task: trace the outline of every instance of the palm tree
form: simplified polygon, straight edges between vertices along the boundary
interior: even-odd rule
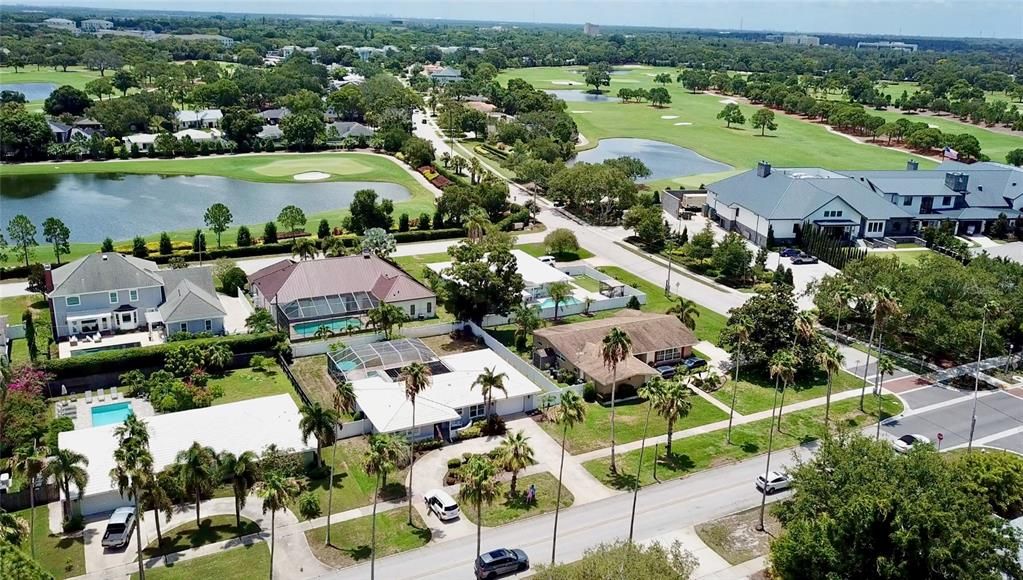
[[[543,324],[543,319],[539,316],[538,309],[520,305],[513,310],[514,323],[516,328],[514,338],[516,346],[524,347],[519,350],[524,350],[528,339],[536,329],[540,328]]]
[[[554,320],[557,321],[558,319],[559,306],[572,296],[572,287],[568,282],[562,281],[558,281],[549,285],[547,289],[549,297],[554,303]]]
[[[879,376],[890,375],[894,373],[896,366],[893,359],[887,356],[881,356],[878,361],[878,372]],[[876,439],[880,439],[880,434],[882,418],[882,406],[881,385],[879,381],[875,389],[875,394],[878,410]]]
[[[605,368],[609,368],[612,373],[611,412],[611,463],[610,468],[613,473],[617,473],[615,450],[615,406],[617,375],[617,365],[630,356],[631,340],[629,336],[617,327],[613,327],[602,340],[601,354]]]
[[[354,413],[356,402],[354,391],[351,384],[346,381],[337,385],[335,390],[332,394],[332,407],[338,417],[338,421],[339,429],[341,426],[341,419],[342,413]],[[328,487],[328,499],[326,537],[325,545],[331,545],[330,534],[330,523],[332,512],[332,499],[336,468],[337,443],[332,444],[332,459],[330,479]]]
[[[676,296],[671,306],[666,313],[675,315],[683,324],[691,330],[695,330],[700,312],[695,302],[680,296]]]
[[[507,396],[507,389],[504,382],[507,377],[506,373],[495,373],[496,368],[487,368],[485,367],[483,371],[472,384],[470,388],[479,387],[483,396],[488,418],[492,415],[491,409],[493,402],[494,391],[499,390]]]
[[[89,479],[88,473],[85,468],[89,463],[88,459],[83,455],[67,449],[61,449],[53,456],[42,471],[42,475],[46,478],[52,477],[59,483],[64,494],[63,510],[65,521],[71,518],[72,512],[70,489],[72,481],[78,491],[78,499],[80,500]]]
[[[787,350],[775,354],[784,354],[784,356],[771,358],[769,369],[770,376],[776,379],[776,386],[779,379],[781,382],[781,403],[778,405],[776,430],[781,433],[781,422],[784,403],[785,390],[794,383],[798,362],[793,353],[793,351]]]
[[[463,468],[463,480],[459,492],[459,499],[474,506],[476,510],[477,538],[476,547],[476,557],[478,558],[481,552],[481,534],[482,504],[491,505],[498,495],[499,485],[495,479],[496,469],[494,465],[485,455],[473,455]]]
[[[144,510],[152,510],[154,514],[154,520],[158,541],[158,548],[162,548],[162,533],[160,523],[160,514],[162,511],[168,524],[173,514],[174,505],[169,495],[160,483],[158,478],[154,473],[149,473],[145,479],[140,481],[141,484],[139,489],[140,497],[140,501]]]
[[[412,410],[412,434],[409,438],[409,476],[408,511],[408,523],[412,526],[412,486],[413,470],[415,459],[415,435],[417,426],[415,420],[417,395],[431,386],[431,369],[420,362],[413,362],[402,369],[400,377],[404,384],[406,398],[411,402]]]
[[[253,451],[246,451],[237,456],[230,452],[224,451],[219,456],[218,461],[222,474],[222,479],[230,479],[235,501],[236,523],[239,530],[241,529],[240,510],[244,508],[248,494],[257,481],[259,470],[259,458]]]
[[[446,151],[439,156],[445,168],[449,167],[452,159],[451,153]]]
[[[816,326],[817,320],[816,313],[811,311],[801,311],[796,315],[793,326],[793,340],[792,344],[793,350],[796,345],[800,341],[806,344],[812,344],[816,336]],[[792,375],[787,380],[783,377],[784,383],[781,394],[781,402],[779,406],[777,428],[780,433],[785,394],[785,387],[794,383],[796,365],[794,365]]]
[[[15,474],[19,475],[26,480],[29,487],[30,509],[30,555],[35,559],[35,540],[34,536],[35,516],[35,494],[36,480],[46,467],[46,458],[41,453],[34,441],[16,451],[10,461],[9,466]]]
[[[400,329],[408,319],[403,310],[395,305],[381,302],[377,307],[368,311],[367,317],[373,327],[384,332],[385,339],[390,340],[392,336],[392,332],[395,326]]]
[[[476,243],[480,242],[487,233],[493,226],[485,211],[476,206],[472,206],[468,213],[465,224],[469,241]]]
[[[147,425],[132,413],[113,433],[119,445],[114,452],[115,467],[110,471],[110,477],[116,485],[121,496],[135,500],[134,513],[136,522],[140,521],[140,490],[144,487],[145,483],[153,478],[153,460],[149,450],[149,435]],[[136,525],[137,560],[140,580],[144,580],[145,574],[142,555],[141,525]]]
[[[510,484],[510,492],[513,497],[516,493],[518,472],[535,463],[534,451],[528,442],[529,438],[521,430],[507,435],[498,448],[499,450],[498,462],[504,470],[513,472]]]
[[[323,341],[328,339],[335,334],[328,325],[322,325],[317,328],[313,336],[317,340]]]
[[[769,432],[768,449],[765,470],[765,480],[768,479],[768,475],[770,471],[770,460],[773,449],[774,423],[774,417],[777,409],[778,397],[778,387],[783,375],[788,372],[790,368],[794,367],[795,361],[791,351],[787,350],[783,350],[775,353],[771,358],[769,364],[769,372],[771,377],[775,379],[775,389],[771,420]],[[762,501],[759,514],[759,523],[756,529],[759,531],[764,531],[764,512],[766,505],[766,492],[767,486],[764,484],[762,492]]]
[[[877,343],[879,364],[876,367],[874,386],[875,391],[879,396],[881,388],[881,360],[885,358],[883,354],[883,338],[885,329],[887,322],[891,317],[901,314],[901,306],[898,300],[891,291],[886,288],[880,288],[878,295],[878,305],[882,312],[882,318],[878,330],[878,339]],[[878,420],[880,423],[880,414]]]
[[[870,306],[873,313],[873,318],[870,336],[867,347],[867,356],[864,368],[863,383],[861,390],[860,403],[860,410],[865,412],[864,405],[865,394],[867,383],[867,377],[874,340],[877,330],[887,319],[891,315],[898,310],[898,305],[891,290],[883,286],[879,286],[871,293],[863,297],[863,301]],[[879,339],[879,357],[881,352]]]
[[[827,384],[824,427],[827,430],[829,423],[831,398],[832,394],[833,378],[835,374],[841,370],[844,361],[844,357],[836,346],[829,344],[825,344],[821,349],[817,351],[814,358],[818,366],[827,373]]]
[[[977,408],[979,393],[979,369],[982,357],[986,327],[990,316],[995,315],[1000,309],[999,304],[993,300],[986,303],[983,307],[983,312],[981,332],[979,338],[977,361],[977,366],[974,370],[974,393],[970,431],[967,450],[967,453],[972,453],[972,446],[974,437],[977,418],[976,412]],[[876,388],[880,393],[880,383]],[[1010,347],[1010,360],[1011,358],[1011,345]],[[879,423],[880,421],[880,409],[879,411]]]
[[[648,387],[644,396],[648,398],[650,406],[667,421],[667,442],[666,452],[668,457],[672,457],[672,440],[675,423],[687,417],[692,409],[692,402],[690,396],[692,392],[681,380],[659,381],[655,378],[652,382],[657,386]]]
[[[30,533],[29,525],[24,519],[9,512],[0,510],[0,539],[15,546],[19,546]]]
[[[555,414],[556,422],[562,425],[563,431],[561,442],[561,458],[559,467],[557,499],[555,507],[554,526],[552,541],[552,549],[551,564],[553,565],[555,561],[558,522],[559,516],[564,462],[568,429],[581,422],[585,419],[585,405],[581,396],[573,390],[562,390],[560,404]]]
[[[664,388],[665,380],[658,376],[639,387],[638,394],[648,400],[647,410],[644,425],[639,458],[635,480],[633,486],[633,500],[630,514],[629,537],[629,543],[633,542],[634,532],[635,513],[638,499],[638,492],[641,485],[641,475],[645,451],[645,444],[648,432],[650,416],[653,409],[653,400]],[[656,456],[654,459],[656,463]]]
[[[273,577],[273,564],[275,544],[275,516],[277,511],[285,509],[289,502],[299,494],[301,488],[297,479],[287,477],[278,471],[270,471],[260,483],[255,488],[256,494],[263,499],[262,508],[263,513],[271,511],[270,575],[271,580]]]
[[[316,440],[316,454],[317,464],[323,467],[322,446],[325,441],[333,441],[335,434],[335,429],[340,416],[333,409],[323,406],[317,400],[310,404],[304,405],[300,411],[301,415],[299,425],[304,444],[312,434]]]
[[[333,236],[328,236],[322,240],[321,245],[325,256],[338,257],[347,255],[347,246],[342,238]]]
[[[470,180],[472,185],[478,184],[478,178],[484,171],[482,164],[477,157],[474,156],[469,159],[468,166],[470,174]]]
[[[466,167],[467,162],[462,156],[454,155],[451,160],[451,166],[456,174],[461,175],[462,172]]]
[[[183,489],[194,497],[196,508],[196,526],[199,527],[201,519],[200,506],[203,495],[209,493],[215,485],[218,479],[219,473],[216,454],[212,448],[194,442],[189,448],[178,453],[176,459],[178,477]]]
[[[294,240],[292,244],[292,253],[294,257],[298,257],[301,261],[305,261],[307,259],[314,259],[317,253],[317,249],[314,241],[310,238],[306,237],[302,237]]]
[[[740,365],[741,367],[742,346],[749,343],[750,337],[750,330],[747,320],[741,320],[732,326],[734,339],[736,346],[735,363],[735,371],[733,381],[733,390],[729,414],[729,422],[726,437],[726,442],[731,445],[731,433],[734,415],[734,411],[736,404]]]
[[[836,343],[838,340],[838,336],[841,331],[841,321],[843,314],[848,308],[849,302],[854,296],[851,286],[843,280],[839,280],[837,288],[835,289],[833,298],[835,302],[836,310],[835,337]]]
[[[396,437],[390,434],[374,434],[369,437],[369,448],[367,452],[366,463],[367,473],[376,475],[377,479],[375,488],[372,518],[371,547],[371,580],[375,577],[376,514],[380,492],[386,480],[386,474],[395,468],[402,455],[402,444]]]

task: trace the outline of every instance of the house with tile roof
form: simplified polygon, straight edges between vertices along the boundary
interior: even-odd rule
[[[399,307],[411,320],[436,317],[437,297],[431,290],[392,263],[367,252],[359,255],[303,261],[284,260],[248,275],[254,306],[268,309],[279,326],[288,328],[295,338],[311,336],[323,325],[335,331],[363,328],[366,323],[366,314],[381,303],[387,303]]]
[[[226,311],[215,291],[211,267],[194,267],[179,269],[160,270],[154,262],[112,252],[91,254],[56,269],[45,268],[44,273],[47,299],[50,307],[54,334],[58,339],[80,335],[109,334],[164,327],[168,336],[178,332],[223,334]]]
[[[760,162],[757,168],[708,185],[705,209],[708,215],[727,230],[736,231],[759,245],[766,244],[769,228],[779,243],[794,239],[796,230],[806,224],[818,226],[839,239],[849,241],[918,235],[925,228],[950,222],[957,235],[982,234],[1003,213],[1012,227],[1019,218],[1023,203],[1023,169],[996,163],[966,164],[948,161],[931,170],[919,170],[917,162],[910,160],[905,170],[863,171],[835,171],[818,168],[773,168],[768,162]]]

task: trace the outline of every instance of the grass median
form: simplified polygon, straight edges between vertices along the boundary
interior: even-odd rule
[[[531,517],[554,511],[557,498],[558,481],[552,474],[544,472],[518,478],[516,492],[513,494],[507,484],[501,483],[501,494],[493,504],[481,506],[482,525],[488,527],[500,526],[521,519]],[[464,502],[461,506],[461,515],[471,522],[476,523],[476,514],[475,507]],[[566,508],[572,505],[575,497],[562,485],[561,507]],[[536,486],[536,501],[531,503],[526,501],[526,494],[531,484]]]
[[[234,515],[218,515],[202,518],[199,525],[193,520],[163,533],[163,542],[159,547],[154,539],[143,551],[144,557],[148,558],[196,548],[204,545],[211,544],[259,532],[261,528],[258,524],[246,518],[241,518],[242,524],[240,528],[236,526],[236,519]]]
[[[373,555],[372,542],[372,515],[335,523],[331,527],[331,545],[326,545],[326,526],[306,531],[306,537],[312,552],[322,563],[339,568],[354,565],[369,559]],[[430,529],[423,521],[417,512],[413,510],[413,525],[407,523],[407,511],[403,509],[396,509],[391,511],[377,514],[376,543],[376,556],[379,558],[424,546],[429,542],[432,536]]]
[[[144,574],[148,580],[191,580],[198,579],[237,580],[268,577],[270,569],[270,561],[269,546],[264,542],[258,542],[248,545],[244,545],[210,555],[187,560],[177,563],[168,563],[163,566],[147,569]],[[132,580],[139,580],[138,572],[131,575]]]
[[[707,469],[742,460],[766,453],[772,419],[765,419],[733,427],[732,444],[726,443],[724,430],[674,440],[671,457],[666,457],[663,444],[657,451],[656,480],[654,476],[655,451],[649,448],[644,455],[640,484],[644,486],[657,482],[685,476]],[[775,432],[774,449],[778,451],[810,442],[821,437],[824,432],[823,420],[824,407],[788,413],[783,416],[781,433]],[[618,455],[619,474],[610,473],[610,458],[606,457],[585,462],[584,467],[607,486],[616,489],[631,489],[635,484],[640,450]],[[842,400],[832,405],[831,416],[834,425],[857,429],[874,422],[876,417],[873,396],[867,405],[868,413],[860,412],[857,399]],[[883,419],[902,412],[902,405],[895,397],[886,395],[883,399]]]

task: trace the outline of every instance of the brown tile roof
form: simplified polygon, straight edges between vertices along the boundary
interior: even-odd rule
[[[693,333],[674,316],[654,313],[646,313],[629,309],[625,309],[611,317],[566,325],[554,326],[538,330],[533,333],[546,340],[565,356],[570,358],[575,353],[581,353],[588,343],[599,345],[611,328],[616,327],[622,330],[630,337],[632,344],[631,350],[633,354],[641,354],[676,347],[694,346],[698,341]]]
[[[597,384],[603,386],[611,384],[613,378],[611,370],[604,365],[600,345],[596,343],[588,343],[576,357],[567,357],[574,363],[576,367]],[[618,364],[615,375],[619,381],[638,376],[654,376],[659,374],[656,370],[633,356],[628,356]]]
[[[419,299],[433,297],[434,293],[391,263],[372,255],[357,255],[297,262],[286,260],[261,269],[248,277],[251,284],[259,289],[263,296],[269,300],[276,296],[280,305],[299,299],[358,292],[367,292],[386,302]]]

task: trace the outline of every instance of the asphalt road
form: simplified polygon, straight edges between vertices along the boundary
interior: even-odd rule
[[[647,487],[640,491],[637,507],[635,539],[641,541],[759,505],[761,495],[753,485],[754,478],[765,469],[765,457],[759,457],[744,462],[696,474],[688,478]],[[561,511],[557,549],[557,561],[573,561],[581,558],[585,550],[597,544],[627,538],[632,495],[624,493],[614,497]],[[472,536],[434,543],[419,549],[380,559],[376,564],[376,577],[391,580],[472,578],[476,536]],[[553,513],[497,528],[483,530],[482,551],[505,547],[525,549],[533,565],[550,562]],[[330,573],[325,578],[363,580],[369,576],[369,564],[364,564]],[[792,449],[774,454],[772,470],[792,463],[795,455]],[[810,449],[797,448],[800,456],[809,457]],[[768,499],[781,499],[783,493]]]
[[[956,398],[949,404],[887,421],[882,426],[883,431],[895,438],[905,434],[922,434],[936,443],[938,432],[943,434],[942,450],[968,443],[973,404],[972,393]],[[982,395],[978,400],[975,441],[982,440],[986,445],[1007,448],[1009,443],[1016,448],[1023,446],[1023,434],[1017,432],[1023,429],[1023,400],[1004,392],[994,392]],[[951,396],[954,392],[940,393],[934,391],[927,393],[916,391],[906,395],[919,399],[924,396]],[[927,390],[938,388],[930,386]]]

